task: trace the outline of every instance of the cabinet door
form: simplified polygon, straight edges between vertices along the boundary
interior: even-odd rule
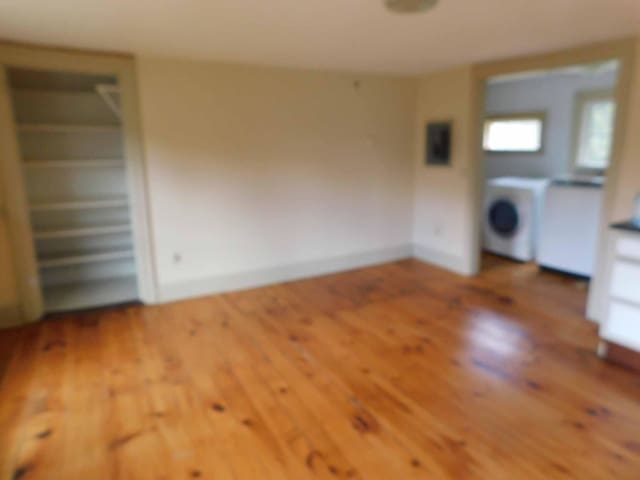
[[[606,322],[602,330],[602,335],[605,339],[634,350],[640,351],[640,307],[615,301],[611,301],[610,303]]]
[[[610,293],[614,298],[623,300],[640,305],[640,263],[618,260],[616,260],[613,266],[611,280]]]
[[[629,259],[637,261],[640,261],[640,239],[635,234],[632,236],[628,234],[620,234],[616,242],[616,254],[620,257]]]

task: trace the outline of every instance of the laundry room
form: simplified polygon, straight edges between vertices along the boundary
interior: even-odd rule
[[[497,276],[506,274],[533,281],[547,275],[563,276],[579,288],[587,289],[597,267],[599,234],[602,219],[607,171],[610,165],[615,133],[616,111],[616,91],[620,70],[617,61],[603,61],[598,63],[566,66],[552,70],[529,71],[493,77],[486,84],[483,124],[483,143],[484,205],[482,222],[483,270],[494,269]]]

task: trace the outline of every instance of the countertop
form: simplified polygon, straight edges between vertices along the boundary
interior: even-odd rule
[[[611,224],[610,227],[615,229],[628,231],[638,233],[640,234],[640,224],[632,222],[630,219],[629,221],[619,222]]]
[[[556,178],[551,181],[552,185],[560,186],[577,187],[598,188],[602,188],[604,185],[604,179],[595,177],[597,178]]]

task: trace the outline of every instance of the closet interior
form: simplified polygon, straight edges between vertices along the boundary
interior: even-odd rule
[[[123,135],[120,113],[120,95],[116,77],[111,76],[19,69],[8,69],[9,83],[23,171],[45,313],[82,309],[138,300],[138,295]]]

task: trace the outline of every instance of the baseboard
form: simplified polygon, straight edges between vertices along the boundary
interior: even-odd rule
[[[18,305],[0,305],[0,328],[7,328],[17,326],[24,324],[24,320],[20,309]]]
[[[162,285],[159,288],[159,302],[167,302],[214,294],[252,288],[344,271],[390,262],[412,257],[414,251],[412,246],[407,244],[395,247],[307,262],[303,262],[276,267],[227,275],[217,276]]]
[[[413,253],[415,258],[424,262],[429,263],[461,275],[467,276],[474,275],[468,261],[461,257],[456,256],[436,250],[416,244],[414,247]]]

